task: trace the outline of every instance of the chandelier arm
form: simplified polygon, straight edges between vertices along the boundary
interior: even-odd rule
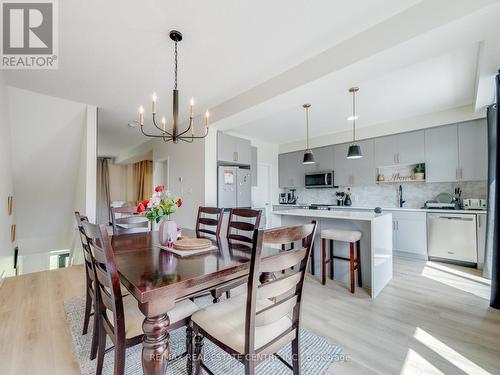
[[[155,116],[154,112],[152,117],[153,119],[153,121],[152,121],[155,127],[163,133],[165,134],[165,133],[169,135],[170,137],[173,135],[168,132],[169,131],[164,130],[157,125],[156,122],[155,117]]]
[[[190,137],[184,137],[182,138],[178,138],[181,140],[187,143],[193,143],[193,139]]]
[[[184,137],[181,139],[202,139],[207,137],[208,133],[208,128],[206,128],[205,133],[204,135],[200,136],[194,136]]]
[[[191,117],[190,116],[189,125],[186,130],[177,135],[177,137],[180,137],[189,131],[193,125],[193,118]]]
[[[142,134],[148,137],[159,138],[163,138],[166,136],[162,135],[159,135],[149,134],[145,132],[144,133],[143,126],[141,126],[141,130]]]

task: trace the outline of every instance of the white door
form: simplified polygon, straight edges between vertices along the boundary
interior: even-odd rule
[[[171,188],[168,186],[169,180],[169,161],[167,158],[166,160],[158,161],[154,161],[153,166],[153,191],[155,187],[155,186],[162,185],[164,185],[167,189]]]
[[[270,166],[266,164],[259,163],[257,169],[257,179],[258,183],[256,187],[253,187],[252,192],[252,207],[257,208],[264,209],[263,215],[263,219],[266,228],[270,227],[270,191],[271,187],[270,182]]]

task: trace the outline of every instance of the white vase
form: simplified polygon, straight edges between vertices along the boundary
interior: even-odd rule
[[[166,246],[169,242],[169,238],[171,243],[173,243],[177,238],[177,224],[172,220],[164,219],[160,222],[159,227],[159,241],[161,245]]]
[[[423,173],[414,173],[414,179],[418,181],[423,181],[425,178],[425,174]]]

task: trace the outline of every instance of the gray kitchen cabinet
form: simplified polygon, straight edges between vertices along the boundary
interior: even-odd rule
[[[487,213],[482,214],[477,214],[477,219],[476,223],[477,227],[477,268],[483,269],[485,256],[486,246],[486,238],[487,232],[486,234],[487,224]]]
[[[425,130],[425,150],[426,182],[446,182],[457,181],[459,174],[458,167],[459,163],[458,148],[458,137],[457,124],[449,125]]]
[[[397,155],[399,151],[398,144],[398,135],[392,135],[374,139],[374,162],[376,167],[384,166],[388,166],[392,165],[397,164]]]
[[[416,131],[412,132],[404,133],[398,135],[398,149],[397,158],[398,164],[407,165],[412,164],[416,164],[425,162],[425,138],[424,131]]]
[[[425,161],[425,144],[424,131],[414,131],[416,132],[411,132],[377,138],[374,141],[374,163],[376,167],[402,164],[403,165],[422,163]]]
[[[278,158],[279,164],[279,188],[299,188],[304,187],[305,183],[305,169],[302,163],[303,159],[303,151],[292,152],[283,154],[279,154]]]
[[[218,132],[217,151],[217,158],[219,162],[242,165],[251,165],[251,142],[245,139],[229,135],[222,132]]]
[[[426,212],[416,212],[392,211],[393,217],[393,249],[403,255],[423,259],[427,259],[427,237],[426,216]]]
[[[334,155],[334,151],[333,146],[328,146],[322,147],[312,149],[313,155],[316,163],[305,166],[305,172],[308,173],[320,171],[324,172],[328,171],[332,171],[334,168],[334,160],[333,162]]]
[[[346,157],[348,149],[349,144],[338,144],[333,146],[333,160],[334,182],[335,186],[349,186],[352,174],[350,170],[347,165],[347,159]]]
[[[350,143],[335,145],[333,151],[334,169],[334,183],[338,186],[365,186],[375,184],[374,148],[374,140],[371,139],[358,142],[363,154],[363,157],[359,159],[347,159],[347,154]]]
[[[458,179],[465,181],[474,181],[487,180],[488,151],[487,128],[486,120],[482,119],[458,124],[458,153],[459,157],[458,172]]]
[[[257,170],[258,166],[258,152],[257,147],[252,146],[251,149],[251,163],[250,165],[252,182],[252,186],[257,186],[258,184],[258,174]]]

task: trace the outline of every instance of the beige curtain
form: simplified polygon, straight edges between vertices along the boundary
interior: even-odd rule
[[[96,179],[97,185],[96,189],[97,195],[96,219],[96,223],[108,225],[111,219],[110,214],[110,203],[111,205],[110,196],[109,167],[107,158],[97,158],[97,174]]]
[[[151,160],[145,160],[134,164],[134,172],[136,184],[136,200],[139,201],[151,198],[152,192],[152,174],[153,164]]]

